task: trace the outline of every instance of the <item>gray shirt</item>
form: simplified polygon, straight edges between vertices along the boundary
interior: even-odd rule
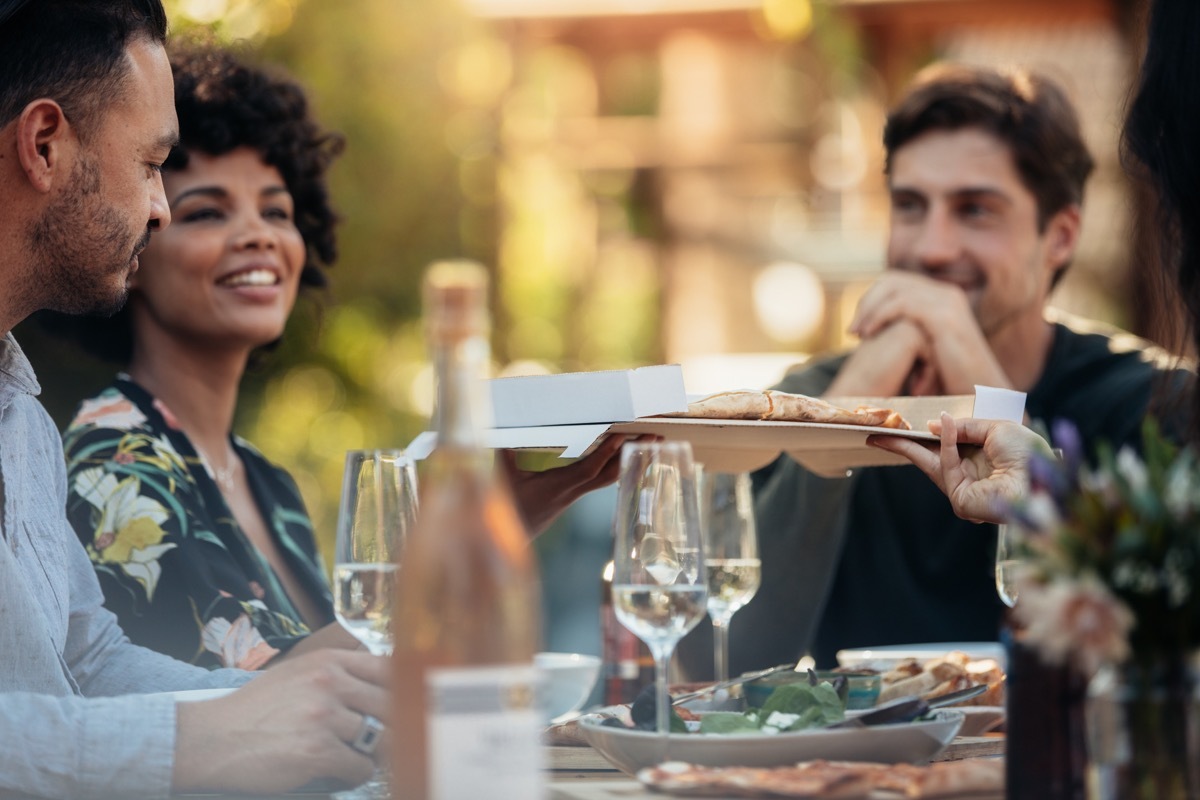
[[[175,746],[175,702],[169,697],[136,694],[241,685],[253,676],[236,670],[206,671],[131,644],[106,608],[92,565],[65,517],[66,475],[60,439],[51,420],[35,397],[40,390],[30,364],[10,334],[0,341],[0,614],[0,798],[27,796],[58,798],[159,797],[169,794]]]

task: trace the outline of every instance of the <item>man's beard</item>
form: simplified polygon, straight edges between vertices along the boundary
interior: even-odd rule
[[[41,307],[65,313],[110,316],[122,308],[128,295],[125,284],[132,256],[144,248],[149,239],[149,227],[135,243],[126,222],[114,208],[104,204],[100,183],[100,170],[94,161],[82,157],[71,175],[72,189],[64,193],[32,226],[29,239],[34,256],[35,279],[40,285]]]

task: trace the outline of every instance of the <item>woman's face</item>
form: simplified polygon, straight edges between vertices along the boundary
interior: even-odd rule
[[[256,150],[243,146],[219,157],[190,151],[187,169],[165,171],[163,181],[173,220],[163,231],[155,232],[141,258],[140,270],[131,278],[131,308],[139,341],[160,333],[194,347],[252,349],[278,339],[294,304],[306,253],[304,243],[293,221],[293,201],[277,169],[265,164]]]

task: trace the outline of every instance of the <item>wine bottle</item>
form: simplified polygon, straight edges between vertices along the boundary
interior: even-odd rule
[[[544,796],[538,740],[540,715],[535,699],[537,676],[532,662],[539,638],[539,593],[534,557],[525,528],[482,440],[491,415],[485,379],[489,358],[486,272],[476,263],[458,261],[433,264],[425,278],[424,317],[437,381],[436,448],[427,461],[421,487],[418,520],[400,559],[395,621],[392,745],[393,796],[421,800],[455,800],[466,797],[524,800]]]
[[[634,634],[618,621],[613,605],[612,586],[614,563],[610,559],[603,571],[601,581],[600,616],[602,647],[604,701],[606,705],[631,704],[637,696],[642,687],[652,683],[654,678],[654,661],[648,647]]]

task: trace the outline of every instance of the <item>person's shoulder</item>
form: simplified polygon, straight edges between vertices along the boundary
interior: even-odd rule
[[[823,393],[836,376],[848,356],[845,352],[813,357],[788,369],[779,382],[770,388],[781,391],[798,394],[817,395]]]
[[[1195,372],[1195,362],[1175,354],[1150,341],[1110,324],[1073,315],[1055,310],[1049,317],[1057,331],[1057,348],[1061,355],[1061,366],[1075,369],[1084,368],[1091,370],[1101,367],[1138,369],[1147,373],[1176,371]]]

